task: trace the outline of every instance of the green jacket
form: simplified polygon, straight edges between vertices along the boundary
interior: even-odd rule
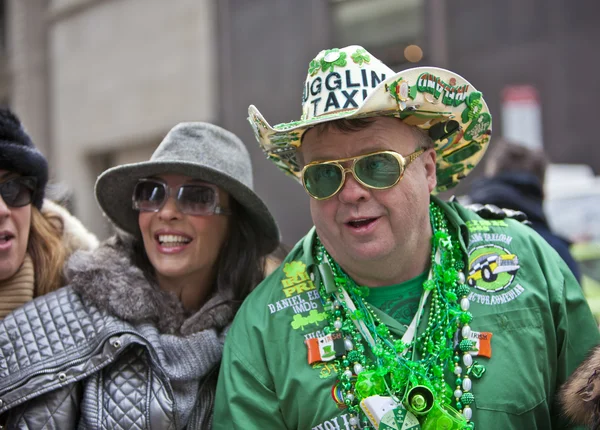
[[[474,357],[487,368],[482,378],[473,380],[474,407],[473,421],[478,429],[537,429],[566,428],[559,422],[555,396],[558,388],[583,359],[589,349],[600,342],[599,332],[580,287],[566,265],[554,250],[530,228],[513,220],[485,220],[456,203],[442,203],[435,199],[446,213],[451,225],[458,230],[465,257],[473,318],[471,326],[474,331],[491,333],[491,358]],[[295,246],[282,265],[263,282],[244,302],[227,336],[216,396],[214,423],[215,429],[350,429],[347,411],[337,408],[332,396],[337,374],[332,361],[308,364],[305,340],[322,334],[327,322],[313,274],[316,268],[311,249],[316,235],[314,229]],[[404,333],[404,327],[390,318],[385,321],[396,335]],[[453,369],[447,369],[449,380]]]

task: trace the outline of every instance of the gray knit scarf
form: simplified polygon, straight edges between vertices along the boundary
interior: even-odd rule
[[[234,316],[234,310],[230,300],[232,291],[216,291],[200,310],[190,315],[184,309],[178,298],[172,293],[166,292],[151,284],[139,268],[132,264],[130,257],[132,242],[128,237],[119,235],[111,238],[94,251],[88,252],[81,251],[74,254],[67,265],[66,275],[74,290],[86,301],[118,318],[130,323],[150,342],[161,369],[169,379],[175,396],[175,408],[181,428],[210,428],[212,423],[212,413],[218,368],[222,355],[225,333]]]

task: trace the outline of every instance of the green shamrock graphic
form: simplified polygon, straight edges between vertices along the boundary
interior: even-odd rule
[[[465,101],[467,106],[462,112],[461,117],[463,123],[466,123],[478,116],[482,109],[483,108],[481,99],[482,93],[477,91],[470,94]]]
[[[319,312],[316,310],[311,310],[306,318],[300,314],[295,314],[293,319],[291,325],[294,330],[301,329],[303,330],[305,326],[311,324],[318,325],[322,321],[323,321],[327,318],[327,314],[324,312]]]
[[[314,59],[309,63],[309,67],[308,71],[311,76],[313,76],[318,72],[320,68],[320,64],[318,60]]]
[[[309,323],[308,319],[304,317],[300,314],[295,314],[293,319],[291,323],[290,323],[293,329],[296,330],[301,329],[303,330],[305,326],[309,324]]]
[[[309,313],[307,317],[307,322],[316,325],[327,318],[327,314],[324,312],[317,312],[319,311],[312,309]]]
[[[285,263],[283,270],[285,272],[286,276],[291,278],[296,277],[305,272],[306,270],[306,266],[303,262],[299,261],[291,261],[293,262]]]
[[[361,67],[364,63],[369,63],[370,61],[370,56],[365,49],[361,48],[358,48],[355,53],[351,55],[352,60]]]

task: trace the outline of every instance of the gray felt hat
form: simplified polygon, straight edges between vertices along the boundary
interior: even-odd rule
[[[122,165],[108,169],[98,177],[95,187],[96,198],[102,210],[115,225],[131,234],[139,235],[138,212],[133,209],[132,202],[133,189],[139,179],[164,174],[179,174],[188,176],[214,184],[230,194],[248,213],[256,230],[267,237],[268,247],[264,252],[270,252],[279,244],[279,230],[273,217],[264,203],[253,190],[252,168],[249,154],[245,146],[237,136],[230,132],[212,124],[197,122],[177,124],[166,136],[148,161]]]

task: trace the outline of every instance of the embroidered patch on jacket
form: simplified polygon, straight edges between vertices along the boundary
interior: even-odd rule
[[[287,277],[281,280],[283,291],[287,299],[291,296],[316,289],[316,288],[313,282],[310,278],[306,270],[306,265],[300,261],[292,261],[283,265],[283,270]]]
[[[515,275],[520,267],[517,255],[511,253],[503,247],[496,245],[482,245],[472,249],[469,254],[469,270],[467,280],[468,285],[477,289],[487,292],[499,292],[511,285]]]
[[[496,305],[512,301],[520,295],[524,290],[522,286],[513,282],[520,267],[518,256],[503,246],[487,243],[482,237],[481,241],[486,244],[473,247],[469,252],[469,263],[467,279],[467,284],[474,289],[469,296],[469,300],[478,303],[488,305]],[[512,237],[502,234],[494,234],[496,241],[505,244],[510,244]]]

